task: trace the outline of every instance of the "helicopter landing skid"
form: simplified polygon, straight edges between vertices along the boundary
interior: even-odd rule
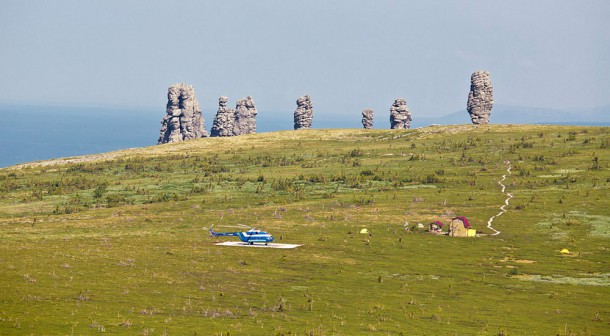
[[[252,247],[267,248],[286,249],[290,249],[298,247],[303,245],[295,244],[290,244],[270,243],[266,244],[262,243],[256,243],[252,244],[241,242],[230,241],[226,242],[216,243],[216,245],[221,246],[235,246]]]

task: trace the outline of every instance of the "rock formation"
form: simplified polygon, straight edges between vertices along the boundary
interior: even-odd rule
[[[227,109],[227,97],[222,95],[219,99],[219,107],[215,117],[213,125],[210,133],[212,137],[222,137],[233,136],[233,131],[235,115],[235,109]]]
[[[237,102],[235,112],[235,116],[233,130],[233,135],[239,135],[256,133],[256,119],[257,112],[253,98],[249,95],[248,97],[240,99]]]
[[[490,75],[488,71],[475,71],[471,77],[471,82],[470,91],[468,96],[467,109],[473,124],[488,124],[493,104],[493,88],[491,84]]]
[[[371,129],[373,126],[373,110],[369,109],[366,109],[362,111],[362,124],[364,129]]]
[[[397,98],[390,109],[390,115],[391,129],[409,129],[412,118],[411,114],[406,104],[406,100],[402,98]]]
[[[206,131],[201,109],[195,95],[194,88],[190,85],[181,83],[168,87],[168,102],[166,108],[166,115],[161,122],[160,136],[158,140],[158,144],[173,142],[179,142],[185,140],[205,137],[209,136]]]
[[[297,107],[294,113],[294,129],[296,130],[303,129],[307,129],[311,128],[313,115],[313,106],[311,100],[311,98],[307,95],[300,97],[296,100]]]

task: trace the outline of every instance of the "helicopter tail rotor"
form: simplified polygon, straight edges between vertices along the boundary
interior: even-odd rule
[[[214,232],[212,228],[215,225],[213,224],[209,227],[202,227],[202,229],[207,230],[210,232],[210,236],[216,236],[216,232]]]

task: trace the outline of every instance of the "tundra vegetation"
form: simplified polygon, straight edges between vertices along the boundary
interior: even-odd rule
[[[0,335],[47,334],[212,335],[349,335],[375,333],[403,335],[602,335],[610,329],[610,206],[610,128],[598,127],[480,125],[430,127],[411,130],[303,130],[195,140],[86,157],[33,163],[0,169]],[[504,214],[493,221],[501,235],[459,238],[404,231],[405,223],[447,222],[455,215],[466,216],[477,230],[488,235],[487,220],[498,212],[506,197],[497,183],[506,172],[508,160],[513,169],[503,182],[514,196]],[[216,246],[203,227],[239,224],[251,225],[271,232],[279,243],[304,244],[293,250]],[[366,227],[371,235],[359,234]]]

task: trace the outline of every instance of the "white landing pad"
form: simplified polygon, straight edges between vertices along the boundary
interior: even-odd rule
[[[298,247],[303,245],[295,244],[288,244],[272,243],[268,243],[270,244],[266,245],[263,243],[255,243],[251,245],[251,244],[240,242],[232,241],[228,241],[226,242],[216,243],[216,245],[221,246],[237,246],[250,247],[269,248],[286,249],[290,249]]]

